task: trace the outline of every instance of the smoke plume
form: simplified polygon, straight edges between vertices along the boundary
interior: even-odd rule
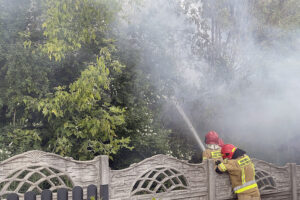
[[[300,56],[300,36],[297,28],[283,29],[270,25],[264,25],[262,34],[275,37],[265,39],[259,35],[259,24],[263,24],[260,19],[253,16],[255,11],[249,5],[250,1],[242,0],[233,1],[228,7],[229,17],[229,25],[218,23],[222,19],[222,15],[217,13],[219,1],[211,1],[210,8],[206,8],[204,3],[194,3],[190,1],[144,0],[140,6],[127,5],[124,9],[126,20],[119,23],[120,40],[129,40],[132,48],[138,49],[141,59],[138,65],[145,73],[149,73],[149,77],[161,92],[177,98],[202,139],[207,131],[214,130],[218,132],[226,143],[231,143],[245,150],[253,157],[280,164],[300,160],[299,154],[300,130],[298,123],[300,116],[300,104],[298,103],[300,95]],[[210,18],[214,20],[216,27],[209,22]],[[199,11],[205,14],[200,16]]]

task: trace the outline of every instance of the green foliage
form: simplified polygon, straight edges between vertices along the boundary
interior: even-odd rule
[[[27,50],[22,48],[21,44],[17,44],[15,48],[9,49],[8,54],[5,59],[6,59],[5,63],[0,70],[0,74],[2,82],[0,87],[2,92],[2,99],[6,104],[8,108],[9,115],[22,104],[22,98],[27,95],[29,96],[38,97],[44,95],[48,90],[48,86],[49,86],[47,74],[48,70],[45,66],[45,63],[41,62],[39,56],[31,53]]]
[[[87,69],[82,72],[79,79],[67,87],[57,87],[55,93],[47,95],[48,97],[40,100],[34,99],[26,101],[26,105],[35,105],[36,109],[42,112],[47,119],[49,124],[55,135],[51,142],[54,151],[63,155],[75,155],[81,159],[89,158],[88,147],[92,148],[94,153],[105,154],[105,155],[116,154],[119,149],[124,147],[128,148],[129,138],[119,138],[115,132],[118,127],[125,123],[124,114],[125,110],[119,107],[114,106],[110,104],[110,99],[106,93],[109,91],[110,80],[109,76],[110,68],[119,71],[123,66],[109,59],[111,54],[103,49],[102,56],[98,57],[97,62],[89,65]]]
[[[0,126],[0,140],[6,140],[2,147],[5,155],[16,154],[33,148],[53,151],[79,159],[93,158],[94,154],[113,154],[123,147],[131,148],[127,145],[130,141],[128,137],[117,137],[116,129],[124,123],[124,109],[110,104],[111,74],[112,70],[116,74],[121,73],[122,66],[111,54],[114,50],[113,41],[104,37],[119,8],[116,1],[47,1],[47,7],[41,7],[42,0],[37,5],[21,0],[14,0],[14,7],[11,1],[4,0],[1,5],[0,56]],[[54,57],[58,60],[65,58],[62,62],[50,62],[47,56]],[[46,50],[47,57],[40,51],[40,44],[46,44],[41,47],[43,51],[50,46],[50,50]],[[60,49],[60,44],[66,45],[65,49]],[[95,57],[101,48],[100,56]],[[41,33],[42,23],[45,31]],[[15,8],[20,9],[15,14]],[[51,47],[59,49],[52,51]],[[92,153],[86,149],[93,149]],[[46,19],[44,23],[41,19]],[[76,51],[76,55],[71,53]]]
[[[4,137],[3,134],[0,138],[1,146],[0,144],[1,153],[0,151],[0,156],[2,160],[6,158],[13,153],[13,154],[17,154],[22,153],[29,150],[36,149],[40,149],[39,144],[41,141],[41,137],[39,136],[39,132],[36,130],[26,130],[24,131],[22,126],[8,126],[4,129],[1,129],[1,131],[6,131],[7,134]]]
[[[58,61],[65,57],[65,54],[69,52],[73,52],[80,49],[83,44],[87,44],[94,43],[99,46],[104,35],[107,31],[111,22],[112,22],[120,8],[116,0],[74,0],[49,0],[47,3],[47,10],[46,19],[42,26],[44,29],[44,34],[47,38],[46,42],[41,49],[48,54],[50,59],[53,57]]]
[[[95,196],[91,196],[90,199],[91,200],[95,200]]]
[[[23,100],[29,96],[36,98],[42,96],[48,92],[49,88],[49,83],[48,76],[50,70],[46,66],[50,63],[43,59],[46,58],[39,53],[33,54],[31,50],[23,49],[23,41],[19,33],[24,31],[27,27],[29,12],[30,0],[11,0],[13,1],[2,0],[0,8],[0,81],[0,136],[1,146],[0,144],[1,154],[0,159],[4,159],[8,156],[20,153],[33,149],[40,149],[40,141],[41,143],[40,131],[33,128],[32,120],[37,116],[26,111]]]
[[[140,70],[137,65],[140,61],[140,53],[134,50],[127,41],[122,40],[123,44],[119,44],[118,48],[120,49],[118,56],[121,62],[126,65],[122,72],[114,76],[115,77],[112,81],[113,88],[112,89],[112,101],[115,105],[119,105],[126,108],[125,115],[125,124],[118,129],[118,133],[131,138],[130,144],[134,147],[132,150],[122,149],[117,154],[112,157],[115,158],[111,161],[110,166],[115,169],[118,169],[127,167],[134,162],[138,162],[148,157],[158,154],[167,154],[169,149],[169,142],[168,137],[171,131],[165,128],[161,122],[162,103],[164,102],[158,90],[153,85],[149,79],[147,74]]]
[[[255,0],[251,5],[250,11],[253,16],[256,20],[253,29],[253,34],[257,41],[261,43],[264,48],[269,48],[267,47],[273,48],[272,45],[275,41],[279,42],[284,40],[289,42],[291,33],[295,33],[299,30],[300,24],[300,11],[299,13],[300,2],[296,0],[281,1],[271,0],[265,1],[261,1]]]
[[[299,28],[300,22],[300,14],[299,10],[300,2],[296,0],[280,1],[277,0],[259,1],[258,0],[253,2],[253,9],[252,11],[254,16],[257,17],[262,25],[266,25],[278,27],[284,29],[295,29]]]

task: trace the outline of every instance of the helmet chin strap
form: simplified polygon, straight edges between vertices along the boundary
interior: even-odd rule
[[[206,148],[213,150],[216,150],[221,148],[219,145],[215,144],[206,144]]]

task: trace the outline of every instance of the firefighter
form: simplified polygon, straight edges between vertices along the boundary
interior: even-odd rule
[[[219,161],[216,161],[217,167],[215,172],[220,173],[228,172],[230,177],[231,183],[233,190],[237,195],[239,200],[260,200],[260,193],[257,185],[255,179],[255,170],[254,165],[249,157],[244,150],[237,148],[231,144],[223,145],[221,150],[222,156],[224,160],[223,162]]]
[[[214,159],[215,161],[218,160],[222,160],[221,149],[222,144],[223,146],[223,141],[219,138],[218,134],[215,131],[211,131],[207,133],[205,137],[206,150],[202,153],[202,159],[203,161],[209,159]]]

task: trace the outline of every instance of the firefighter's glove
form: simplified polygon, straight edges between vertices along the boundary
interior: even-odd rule
[[[217,166],[215,170],[218,174],[222,174],[224,172],[222,172],[218,169],[218,165],[222,163],[220,162],[222,161],[219,160],[215,161],[216,166]]]
[[[217,168],[219,167],[216,167],[215,171],[219,174],[223,174],[224,173]]]

